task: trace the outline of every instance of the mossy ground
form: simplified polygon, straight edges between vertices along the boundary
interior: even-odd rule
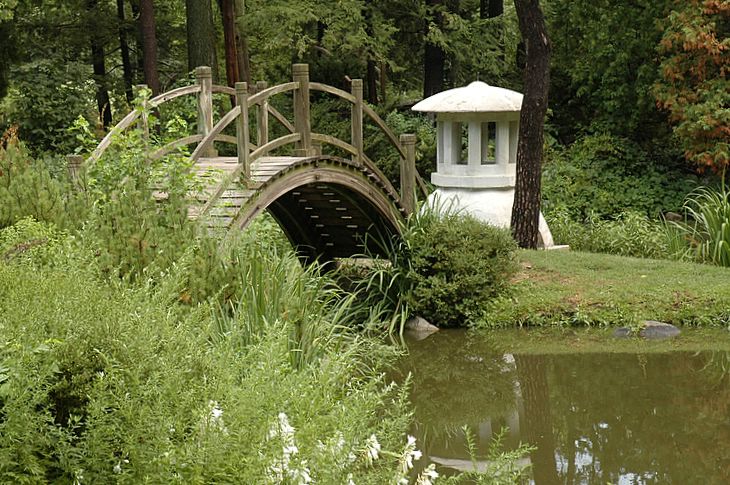
[[[520,251],[521,267],[509,294],[489,302],[485,316],[479,327],[548,326],[572,327],[577,326],[636,326],[643,320],[656,320],[682,326],[690,325],[726,327],[730,324],[730,269],[685,262],[633,258],[571,251]]]

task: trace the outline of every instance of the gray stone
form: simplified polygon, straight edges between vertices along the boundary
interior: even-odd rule
[[[434,333],[439,331],[439,328],[433,325],[425,319],[419,316],[415,316],[407,321],[404,328],[408,335],[417,340],[421,340]]]
[[[627,338],[631,336],[632,332],[632,330],[628,327],[621,327],[614,330],[613,335],[614,338]]]
[[[662,322],[648,320],[643,322],[642,323],[642,327],[639,333],[640,336],[647,339],[663,339],[675,337],[681,333],[679,329],[673,325]]]

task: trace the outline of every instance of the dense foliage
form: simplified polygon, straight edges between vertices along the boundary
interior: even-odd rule
[[[443,327],[465,326],[479,319],[486,302],[505,291],[509,280],[516,270],[515,255],[516,246],[507,230],[490,226],[468,215],[448,215],[431,220],[409,235],[408,251],[403,259],[408,261],[409,269],[407,277],[411,280],[412,288],[409,301],[412,311]]]
[[[624,211],[632,210],[654,217],[666,211],[680,211],[685,195],[697,185],[697,177],[681,164],[672,162],[671,154],[657,150],[651,153],[646,151],[637,143],[629,139],[603,134],[586,136],[566,149],[555,148],[549,152],[543,173],[543,209],[548,213],[557,210],[563,211],[576,221],[581,222],[589,217],[612,218]]]
[[[656,82],[654,91],[659,105],[669,111],[675,133],[681,141],[686,157],[700,166],[718,171],[725,169],[730,163],[730,91],[727,78],[730,67],[730,6],[725,2],[718,0],[686,0],[674,2],[675,8],[668,17],[659,50],[663,57],[661,65],[662,78]]]
[[[106,285],[94,270],[94,253],[79,247],[50,227],[31,222],[8,234],[0,231],[0,329],[4,337],[0,347],[0,471],[1,480],[17,483],[56,481],[91,483],[118,480],[127,484],[147,480],[158,482],[224,481],[277,482],[276,476],[310,475],[314,480],[332,484],[351,474],[357,483],[382,483],[398,477],[397,465],[407,414],[402,391],[381,381],[378,369],[391,359],[392,351],[370,340],[355,338],[341,325],[348,310],[327,297],[316,273],[303,271],[292,255],[280,260],[267,251],[250,254],[238,271],[247,273],[250,294],[238,302],[249,310],[236,312],[223,321],[207,303],[191,311],[175,302],[190,265],[184,258],[173,271],[139,286]],[[383,448],[398,452],[370,465],[365,458],[374,435]],[[30,247],[16,241],[36,241],[39,233],[58,242]],[[286,297],[279,306],[259,305],[277,295]],[[46,262],[37,256],[45,250]],[[295,442],[298,450],[286,449]]]

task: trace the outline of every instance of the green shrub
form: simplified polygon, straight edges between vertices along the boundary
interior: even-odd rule
[[[71,190],[68,183],[53,178],[45,167],[31,157],[26,149],[15,137],[10,136],[4,149],[0,144],[0,228],[9,226],[26,217],[32,217],[36,220],[54,223],[62,227],[74,226],[74,220],[82,216],[84,211],[83,200]]]
[[[599,134],[586,136],[564,150],[552,150],[547,157],[543,173],[543,207],[548,212],[558,209],[566,210],[572,219],[581,221],[591,216],[602,218],[613,218],[623,211],[635,211],[654,217],[666,211],[678,211],[686,194],[697,185],[697,177],[689,172],[679,155],[646,152],[636,143],[620,137]]]
[[[516,269],[515,256],[516,244],[507,230],[490,226],[468,215],[447,215],[429,221],[422,229],[408,234],[408,248],[409,270],[407,276],[411,283],[412,290],[408,298],[411,311],[443,327],[465,326],[481,318],[483,308],[491,299],[504,291]]]
[[[470,216],[456,213],[438,203],[421,206],[401,227],[401,235],[384,242],[380,240],[366,240],[368,264],[342,267],[340,276],[359,293],[363,294],[371,313],[370,320],[385,320],[388,324],[388,331],[402,330],[409,316],[418,315],[441,327],[455,327],[466,326],[479,320],[490,299],[504,292],[516,268],[515,252],[517,247],[508,230],[493,227]],[[388,259],[381,259],[375,254],[386,254]]]
[[[570,245],[571,249],[582,251],[648,258],[669,258],[671,254],[669,247],[670,242],[667,236],[665,224],[659,221],[653,221],[643,214],[633,211],[620,213],[615,219],[601,219],[595,216],[591,216],[583,222],[578,222],[572,219],[566,209],[546,213],[546,217],[554,239],[557,244],[565,244]]]

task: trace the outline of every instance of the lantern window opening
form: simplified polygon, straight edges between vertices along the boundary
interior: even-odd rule
[[[491,165],[496,164],[495,152],[496,134],[496,122],[491,121],[481,122],[481,165]]]
[[[459,155],[456,159],[455,164],[460,165],[468,165],[469,134],[469,127],[468,123],[456,123],[455,121],[455,125],[458,124],[460,129],[456,131],[460,133],[460,148]]]

